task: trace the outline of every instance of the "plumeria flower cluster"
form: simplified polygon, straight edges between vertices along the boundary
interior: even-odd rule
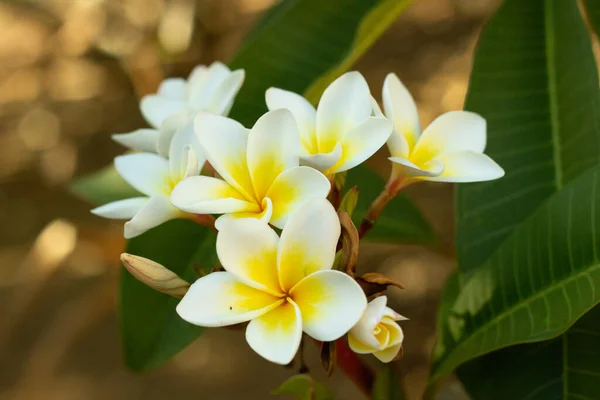
[[[347,252],[347,240],[340,240],[342,229],[355,231],[351,238],[366,234],[387,202],[405,185],[419,181],[468,182],[498,179],[504,171],[483,152],[486,140],[486,120],[474,113],[459,110],[440,116],[421,134],[415,101],[398,78],[390,73],[383,86],[383,112],[374,100],[361,73],[347,72],[332,83],[324,92],[316,108],[300,95],[278,88],[267,89],[265,97],[268,110],[250,129],[227,116],[244,79],[244,70],[231,71],[222,63],[196,67],[187,79],[166,79],[155,94],[141,99],[140,110],[152,128],[112,136],[117,142],[140,152],[116,157],[115,166],[120,175],[144,196],[112,202],[91,211],[106,218],[130,219],[125,225],[125,238],[133,238],[173,218],[192,218],[217,230],[216,254],[223,268],[200,278],[190,285],[159,264],[133,255],[123,254],[122,261],[135,277],[155,289],[181,299],[176,311],[185,320],[198,326],[217,327],[246,323],[246,341],[258,354],[275,363],[287,364],[293,360],[304,334],[323,342],[335,341],[347,334],[350,348],[358,354],[372,354],[383,362],[390,362],[400,355],[404,336],[398,321],[406,319],[391,309],[381,291],[370,293],[360,283],[368,282],[384,290],[391,280],[365,276],[355,279],[353,269],[342,271],[334,268],[337,252]],[[336,189],[333,177],[366,161],[387,142],[393,167],[389,181],[357,231],[330,192]]]

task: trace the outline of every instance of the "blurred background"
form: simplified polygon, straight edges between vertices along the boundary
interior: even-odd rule
[[[196,64],[229,59],[261,12],[273,4],[275,0],[2,0],[0,8],[0,214],[0,399],[162,399],[166,398],[265,399],[270,391],[294,372],[269,363],[251,352],[240,332],[211,330],[164,367],[141,376],[128,371],[123,364],[116,311],[117,285],[120,265],[117,259],[124,246],[121,223],[97,218],[89,213],[90,205],[68,192],[68,181],[107,165],[125,149],[110,140],[110,134],[126,132],[146,126],[138,109],[138,97],[155,91],[160,81],[167,76],[186,76]],[[405,82],[417,101],[423,125],[444,111],[462,109],[475,41],[483,23],[497,7],[500,0],[416,0],[356,66],[368,79],[375,96],[379,98],[384,77],[392,70]],[[434,247],[401,245],[363,245],[359,268],[382,271],[405,285],[405,291],[391,289],[388,294],[393,308],[411,319],[403,324],[405,332],[405,358],[396,364],[403,375],[408,399],[419,399],[425,384],[434,334],[435,309],[442,285],[454,267],[452,185],[422,183],[407,190],[434,226],[441,241]],[[338,371],[329,384],[340,399],[360,399],[353,385]],[[439,399],[465,399],[458,383],[450,381],[443,388]],[[315,348],[309,348],[309,365],[319,379],[325,381]],[[383,152],[372,163],[384,175],[389,167]]]

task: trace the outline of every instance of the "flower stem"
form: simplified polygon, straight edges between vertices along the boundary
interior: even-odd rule
[[[215,231],[217,231],[216,227],[215,226],[215,219],[212,215],[208,214],[193,214],[191,218],[190,219],[199,224],[207,227]]]
[[[345,374],[361,391],[366,397],[370,399],[372,395],[372,391],[375,377],[374,373],[349,347],[347,343],[344,339],[338,339],[336,342],[336,349],[337,365],[342,369]]]
[[[361,222],[358,230],[360,238],[364,237],[373,227],[379,216],[385,207],[401,190],[412,182],[407,179],[399,178],[389,181],[386,185],[384,189],[371,205],[367,213]]]

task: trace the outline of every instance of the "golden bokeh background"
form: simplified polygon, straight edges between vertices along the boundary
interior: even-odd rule
[[[124,149],[110,140],[110,133],[123,133],[145,126],[138,108],[138,97],[153,91],[166,76],[186,76],[195,65],[216,60],[228,61],[259,14],[275,0],[4,0],[0,2],[0,320],[0,400],[71,399],[261,399],[294,371],[270,364],[251,352],[240,333],[226,330],[211,330],[164,367],[141,375],[127,371],[122,360],[116,309],[119,255],[123,248],[122,223],[98,218],[89,213],[91,205],[69,193],[68,184],[74,178],[108,165]],[[355,67],[366,76],[377,98],[386,73],[394,70],[413,92],[425,125],[441,112],[462,108],[473,50],[480,27],[498,5],[500,0],[416,0]],[[405,323],[405,358],[395,365],[403,376],[408,399],[419,399],[428,373],[428,360],[434,340],[435,310],[442,285],[454,266],[452,185],[423,183],[407,190],[437,230],[440,241],[435,247],[400,245],[363,245],[359,268],[383,271],[405,285],[405,291],[390,290],[391,306],[411,319]],[[338,371],[329,383],[339,399],[361,399],[350,382]],[[449,381],[442,389],[439,399],[465,399],[457,382]],[[315,349],[309,349],[309,365],[319,379],[325,381]],[[383,153],[372,164],[384,174],[389,169]]]

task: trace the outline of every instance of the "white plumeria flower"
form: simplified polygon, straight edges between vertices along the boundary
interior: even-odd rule
[[[165,222],[182,216],[182,212],[172,205],[169,197],[176,184],[187,177],[198,175],[202,167],[203,161],[189,143],[190,139],[185,130],[180,130],[172,140],[168,160],[156,154],[150,153],[137,153],[115,157],[115,166],[120,175],[134,188],[146,196],[127,199],[113,202],[94,209],[90,212],[103,217],[114,219],[131,219],[124,225],[124,237],[128,239],[139,235]]]
[[[113,139],[126,147],[147,152],[156,152],[164,157],[168,157],[170,141],[177,130],[186,127],[192,130],[193,118],[200,112],[208,112],[220,115],[228,115],[236,96],[244,81],[245,73],[242,69],[230,71],[228,67],[219,62],[214,62],[208,67],[202,65],[198,66],[192,71],[187,80],[180,78],[168,78],[161,83],[156,94],[144,96],[139,104],[142,114],[153,129],[140,129],[130,133],[112,135]]]
[[[403,177],[413,180],[425,180],[443,182],[473,182],[497,179],[504,175],[503,169],[489,157],[483,153],[486,143],[486,120],[476,113],[464,111],[453,111],[445,113],[436,119],[421,133],[419,118],[416,105],[410,93],[395,74],[391,73],[385,79],[382,96],[385,115],[394,125],[394,131],[387,142],[391,155],[390,159],[393,163],[393,178]],[[375,101],[374,110],[376,115],[382,115]]]
[[[199,279],[192,285],[177,307],[178,314],[185,320],[196,325],[208,327],[219,327],[250,321],[246,330],[246,339],[252,349],[267,360],[281,364],[288,364],[293,358],[299,347],[303,331],[316,340],[332,341],[341,337],[359,320],[367,304],[366,298],[360,286],[349,276],[339,271],[331,270],[340,233],[340,223],[335,211],[330,203],[323,199],[312,201],[302,206],[291,216],[280,237],[264,222],[253,219],[227,221],[219,232],[217,238],[217,254],[226,272],[215,272]]]
[[[303,97],[295,93],[275,88],[268,89],[266,93],[266,102],[269,110],[288,108],[296,118],[302,144],[300,156],[302,163],[317,169],[327,175],[348,170],[365,161],[384,145],[392,130],[392,126],[385,118],[372,117],[371,96],[367,82],[359,72],[353,71],[345,74],[334,81],[324,92],[316,109]]]
[[[324,175],[312,168],[299,165],[298,149],[299,145],[298,132],[294,119],[290,112],[284,109],[268,112],[259,119],[250,131],[234,120],[210,114],[199,115],[195,121],[196,134],[201,148],[211,165],[221,178],[198,176],[188,178],[179,183],[172,192],[171,199],[174,205],[180,209],[191,213],[202,214],[225,214],[217,219],[216,224],[218,230],[227,219],[238,218],[259,218],[281,229],[292,212],[309,200],[326,197],[330,189],[330,183]]]
[[[404,336],[401,328],[395,321],[405,320],[407,319],[386,306],[387,300],[387,296],[382,296],[376,298],[370,302],[361,318],[358,322],[350,331],[348,335],[348,342],[351,349],[355,352],[361,354],[372,354],[380,360],[385,363],[392,361],[397,355],[401,348]]]

